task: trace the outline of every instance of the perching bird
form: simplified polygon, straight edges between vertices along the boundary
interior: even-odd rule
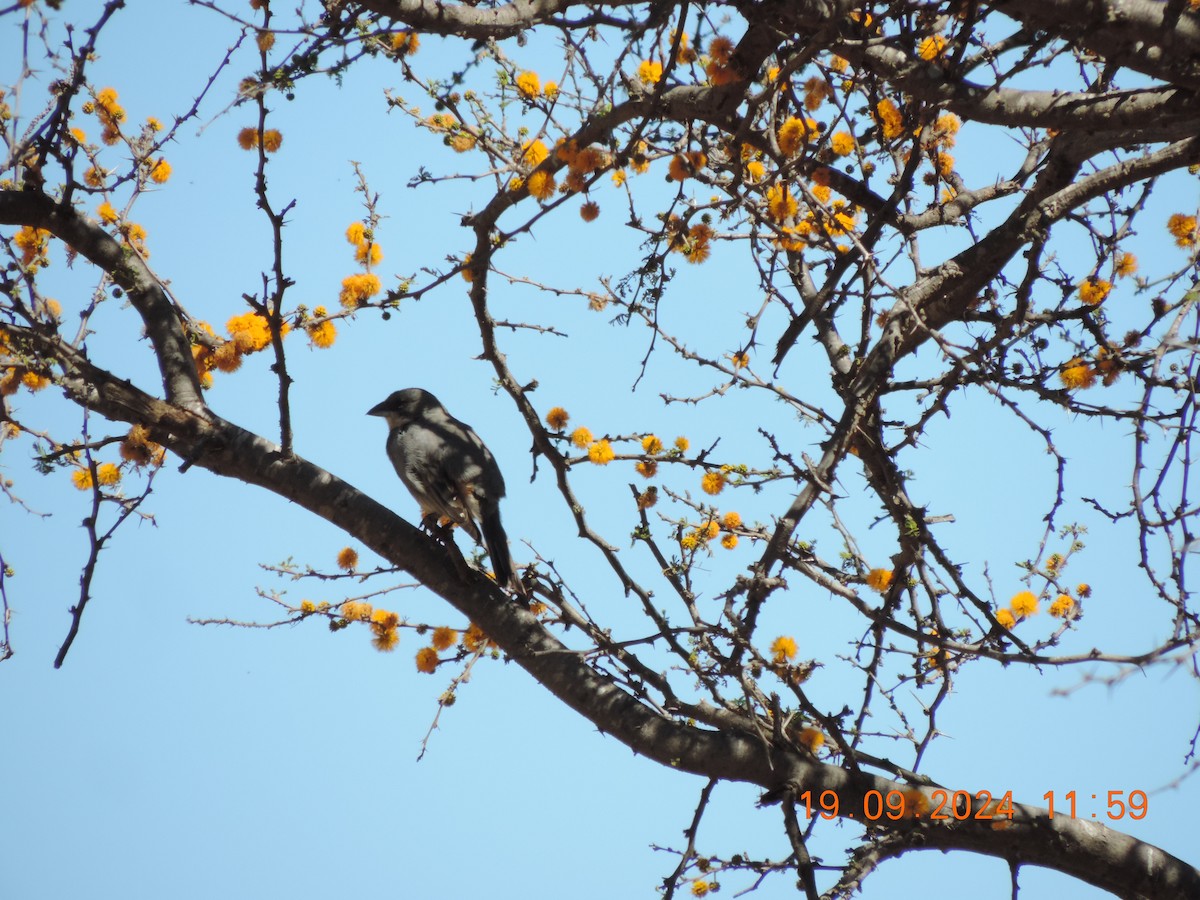
[[[444,516],[461,527],[477,542],[486,546],[499,584],[525,594],[515,575],[505,532],[501,524],[499,502],[505,495],[504,480],[493,455],[469,426],[453,417],[430,392],[417,388],[409,388],[395,392],[367,413],[385,418],[390,429],[385,449],[399,477],[419,504],[422,518]]]

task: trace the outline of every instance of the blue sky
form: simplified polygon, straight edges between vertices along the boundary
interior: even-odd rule
[[[87,544],[78,525],[88,502],[61,474],[38,477],[28,439],[5,444],[0,467],[38,517],[0,507],[15,656],[0,669],[6,692],[0,882],[7,897],[414,896],[648,896],[675,861],[650,845],[681,846],[702,781],[644,761],[553,700],[517,666],[485,659],[441,720],[424,760],[415,761],[450,674],[419,675],[411,663],[420,639],[406,634],[396,654],[375,653],[361,628],[331,634],[316,622],[265,630],[189,625],[188,617],[270,621],[276,610],[254,587],[336,602],[342,586],[284,582],[259,567],[288,559],[329,569],[345,537],[278,498],[168,463],[147,506],[156,521],[126,525],[103,556],[81,633],[62,671],[50,667],[66,629]],[[410,517],[416,512],[383,454],[383,425],[364,412],[397,387],[424,385],[483,436],[504,468],[510,490],[503,513],[518,562],[530,556],[523,539],[570,572],[595,613],[634,635],[646,630],[596,553],[581,549],[545,471],[530,484],[529,438],[480,353],[464,285],[452,284],[383,321],[370,313],[344,324],[331,351],[290,344],[297,451]],[[1052,697],[1080,683],[1084,669],[1037,672],[979,662],[961,674],[924,769],[950,787],[1012,790],[1020,801],[1039,804],[1045,791],[1157,790],[1180,775],[1197,712],[1197,683],[1183,671],[1136,674],[1111,691],[1099,685]],[[287,227],[290,302],[334,307],[341,278],[355,270],[342,231],[362,213],[349,160],[358,161],[381,199],[384,274],[407,275],[470,247],[459,218],[484,196],[463,183],[409,190],[415,167],[463,164],[397,113],[385,114],[383,88],[402,86],[397,68],[364,64],[338,86],[312,78],[293,103],[273,99],[272,123],[286,137],[269,170],[273,197],[299,200]],[[734,394],[700,408],[662,405],[658,392],[703,393],[711,382],[659,350],[637,392],[631,391],[648,339],[574,300],[493,281],[495,317],[552,322],[572,337],[501,334],[518,380],[539,379],[538,403],[563,406],[597,434],[653,431],[760,463],[770,458],[754,427],[763,422],[810,451],[822,435],[779,414],[779,406]],[[132,218],[146,225],[152,264],[190,311],[217,324],[238,313],[270,263],[267,224],[252,204],[253,164],[233,138],[253,118],[248,108],[224,112],[236,80],[254,64],[244,52],[204,105],[167,153],[175,173],[164,189],[139,201]],[[931,514],[954,513],[945,541],[980,573],[985,561],[1001,601],[1021,587],[1013,562],[1034,554],[1053,472],[1041,446],[982,394],[933,425],[912,465]],[[1093,515],[1077,498],[1125,483],[1129,466],[1118,431],[1054,414],[1045,417],[1074,467],[1062,523],[1086,523],[1088,548],[1071,565],[1098,592],[1063,650],[1135,651],[1169,627],[1139,579],[1130,532]],[[132,119],[169,116],[198,91],[237,31],[209,10],[131,2],[104,33],[93,78],[117,88]],[[600,193],[602,220],[586,227],[566,208],[499,259],[505,270],[573,288],[634,267],[640,238],[627,229],[616,192]],[[710,264],[681,271],[662,310],[668,325],[714,356],[735,349],[760,299],[734,246],[717,246]],[[769,611],[764,629],[796,634],[802,653],[827,663],[810,685],[814,701],[831,711],[856,701],[857,684],[836,659],[856,636],[844,608],[803,585]],[[788,852],[777,809],[755,810],[753,788],[722,784],[699,835],[702,850],[784,857]],[[868,897],[909,897],[912,884],[971,885],[981,899],[1009,897],[1007,867],[995,860],[915,855],[887,866],[869,882]],[[272,437],[277,427],[273,381],[261,356],[234,375],[218,375],[209,399],[220,415]],[[153,390],[159,383],[133,311],[112,300],[100,308],[88,351]],[[591,521],[631,558],[625,471],[587,467],[574,476]],[[1196,781],[1151,796],[1148,817],[1118,827],[1188,859]],[[49,391],[18,396],[22,420],[64,436],[79,432],[80,412]],[[803,341],[779,375],[791,391],[819,393],[826,366]],[[894,549],[866,526],[876,514],[852,471],[842,484],[868,552],[883,562]],[[60,253],[50,277],[69,318],[96,280],[81,263],[66,272]],[[462,627],[461,616],[424,590],[411,590],[395,605],[411,619]],[[969,180],[1004,166],[999,150],[965,128],[960,155]],[[1090,898],[1104,895],[1054,875],[1023,871],[1027,897]],[[1150,205],[1147,222],[1196,201],[1195,182],[1182,181]],[[1159,234],[1133,246],[1147,271],[1180,263]],[[1,78],[12,79],[20,38],[12,15],[0,21]],[[753,559],[749,548],[711,559],[712,585],[722,585]],[[747,520],[769,520],[780,494],[728,498]],[[451,70],[462,57],[428,40],[419,62]],[[819,844],[830,854],[854,841],[854,829],[838,826]],[[787,877],[768,882],[758,896],[794,896]],[[532,48],[525,65],[551,71],[552,52]],[[73,2],[67,11],[87,23],[96,2]],[[806,535],[836,556],[836,536]],[[1029,634],[1050,632],[1044,614]]]

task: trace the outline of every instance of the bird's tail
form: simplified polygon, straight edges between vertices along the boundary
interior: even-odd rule
[[[484,543],[490,557],[497,581],[501,586],[512,589],[521,595],[525,595],[524,587],[515,574],[509,549],[507,536],[501,523],[498,504],[492,504],[490,509],[481,512],[480,522]]]

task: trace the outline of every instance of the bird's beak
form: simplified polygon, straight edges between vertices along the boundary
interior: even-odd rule
[[[381,416],[385,415],[384,407],[387,401],[378,404],[369,410],[366,414],[372,416]]]

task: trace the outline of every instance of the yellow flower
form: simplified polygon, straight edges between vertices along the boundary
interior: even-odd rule
[[[76,469],[72,474],[72,482],[75,488],[82,491],[91,489],[93,485],[92,477],[90,470],[86,468]]]
[[[153,167],[150,173],[150,178],[156,183],[161,184],[166,182],[170,177],[172,170],[171,165],[164,159],[160,159]]]
[[[565,426],[569,420],[569,413],[562,407],[557,406],[550,409],[545,416],[546,425],[554,430],[561,431]]]
[[[417,53],[419,49],[419,38],[417,34],[411,31],[401,31],[392,35],[391,42],[392,50],[397,56],[404,57],[413,55]]]
[[[648,479],[653,478],[657,472],[658,464],[656,460],[648,460],[644,461],[640,461],[635,465],[635,469],[639,474]]]
[[[1131,253],[1122,253],[1118,258],[1116,265],[1116,275],[1122,278],[1126,277],[1136,272],[1138,265],[1137,257]]]
[[[785,156],[790,156],[795,154],[807,140],[816,135],[817,131],[815,120],[789,117],[778,130],[777,139],[780,150]]]
[[[441,626],[434,629],[431,639],[431,643],[435,650],[442,651],[454,646],[458,641],[458,632],[447,626]]]
[[[379,245],[373,242],[363,242],[356,247],[355,256],[356,261],[365,266],[374,266],[379,264],[383,257],[382,249]]]
[[[674,447],[682,453],[687,451],[690,445],[689,439],[684,436],[678,436],[674,442]]]
[[[581,426],[574,430],[570,438],[572,443],[579,448],[587,448],[593,441],[593,436],[589,429]]]
[[[543,170],[539,170],[532,173],[525,182],[530,195],[541,201],[548,199],[553,195],[556,188],[555,179],[551,173]]]
[[[1175,238],[1178,246],[1186,248],[1194,245],[1197,240],[1197,217],[1176,212],[1169,219],[1167,229]]]
[[[547,81],[543,86],[542,91],[543,95],[549,100],[553,100],[557,97],[559,90],[557,83],[552,81]]]
[[[825,735],[819,730],[812,727],[806,727],[801,729],[797,736],[797,741],[811,753],[816,754],[825,742]]]
[[[652,434],[644,436],[641,443],[644,454],[655,455],[661,452],[663,448],[662,441],[656,436]]]
[[[533,139],[522,145],[522,159],[525,164],[531,168],[533,168],[537,166],[548,157],[549,153],[547,148],[543,142],[537,139]]]
[[[663,73],[663,67],[661,63],[656,61],[645,60],[640,63],[637,70],[637,76],[644,84],[653,84],[660,81]]]
[[[918,53],[921,58],[925,60],[932,60],[941,54],[947,43],[946,39],[940,35],[933,35],[922,40],[918,48]]]
[[[1082,302],[1089,305],[1098,305],[1107,297],[1112,287],[1110,282],[1092,277],[1090,277],[1078,285],[1078,295]]]
[[[1035,614],[1038,610],[1038,599],[1031,591],[1025,590],[1014,595],[1010,602],[1010,607],[1014,615],[1018,618],[1023,618]]]
[[[775,639],[770,648],[774,661],[778,664],[782,664],[794,658],[798,652],[798,648],[795,639],[789,636],[780,636]]]
[[[624,169],[617,169],[611,174],[611,179],[614,185],[618,187],[622,186],[626,180],[626,173]]]
[[[282,135],[280,131],[276,129],[268,129],[263,133],[262,140],[262,145],[265,151],[269,153],[275,153],[280,149],[282,142]]]
[[[475,652],[485,646],[490,641],[477,624],[471,623],[463,637],[463,647],[470,652]]]
[[[433,647],[424,647],[416,654],[416,666],[418,671],[427,674],[431,674],[435,671],[439,662],[438,653]]]
[[[764,164],[757,160],[751,160],[746,165],[746,172],[752,182],[756,182],[761,180],[765,175],[766,170]]]
[[[876,568],[869,571],[866,577],[866,584],[873,590],[879,593],[885,592],[891,584],[894,578],[894,572],[889,569]]]
[[[996,612],[995,617],[999,624],[1006,629],[1011,630],[1015,625],[1015,618],[1009,609],[1001,609]]]
[[[735,369],[739,369],[747,367],[749,364],[750,358],[748,353],[744,351],[735,352],[731,357],[731,361]]]
[[[742,525],[742,517],[735,511],[730,511],[725,514],[721,521],[722,528],[731,531],[738,528]]]
[[[226,324],[227,331],[242,353],[254,352],[263,349],[271,343],[270,325],[267,319],[256,312],[252,311],[230,318]],[[283,337],[290,331],[290,323],[282,322],[280,326],[280,333]]]
[[[727,65],[731,60],[734,49],[734,44],[729,38],[722,36],[716,36],[711,41],[709,47],[709,57],[715,62],[721,65]]]
[[[1088,583],[1080,583],[1076,588],[1076,592],[1080,597],[1085,599],[1091,596],[1092,589]]]
[[[343,279],[341,291],[339,297],[341,305],[348,309],[354,309],[382,291],[382,285],[380,279],[374,273],[359,273]]]
[[[688,164],[686,158],[680,154],[675,154],[670,161],[668,169],[668,175],[671,180],[678,182],[683,182],[694,173],[689,170]]]
[[[777,184],[769,188],[766,195],[768,214],[777,221],[781,222],[796,215],[798,211],[798,204],[786,185]]]
[[[683,550],[693,550],[699,545],[699,538],[694,534],[688,534],[680,539],[680,544]]]
[[[347,571],[352,571],[357,567],[359,560],[357,552],[352,547],[344,547],[337,555],[337,566]]]
[[[900,111],[892,100],[885,98],[876,105],[876,120],[880,125],[885,139],[890,140],[899,136],[903,127],[903,121]]]
[[[804,82],[805,107],[809,112],[816,111],[824,101],[833,95],[833,91],[827,80],[819,76],[812,76]],[[774,81],[776,79],[772,78],[768,80]]]
[[[732,550],[737,546],[739,539],[737,535],[730,533],[726,533],[721,540],[721,544],[725,549]]]
[[[706,541],[710,541],[716,538],[720,532],[719,524],[715,520],[711,520],[698,530],[698,536]]]
[[[399,636],[397,628],[373,628],[372,645],[381,652],[391,652],[395,650],[399,642]]]
[[[598,204],[592,201],[588,201],[581,205],[580,210],[580,216],[586,222],[592,222],[598,217],[600,210]]]
[[[121,472],[118,466],[112,463],[103,463],[97,467],[97,480],[100,485],[110,486],[119,483],[121,479]]]
[[[356,221],[351,223],[347,228],[345,234],[347,241],[351,244],[357,246],[363,243],[366,239],[366,227],[364,223],[360,221]]]
[[[692,884],[691,893],[696,897],[704,897],[709,893],[710,885],[707,881],[699,880]]]
[[[315,347],[324,349],[331,346],[335,343],[337,334],[335,326],[333,322],[328,320],[319,324],[310,326],[307,329],[311,345]]]
[[[606,465],[616,457],[610,443],[607,439],[602,439],[590,445],[588,451],[589,460],[593,463],[599,465]]]
[[[541,92],[541,84],[539,76],[535,73],[531,71],[520,73],[516,80],[516,86],[519,93],[526,99],[531,100],[537,98]]]
[[[247,127],[240,130],[237,135],[237,144],[244,150],[250,150],[258,146],[259,140],[258,129],[251,127]]]
[[[38,392],[51,384],[49,377],[40,374],[32,371],[26,371],[21,378],[21,382],[32,392]]]
[[[367,603],[358,601],[347,601],[341,605],[341,614],[344,619],[351,621],[369,621],[373,613],[373,609],[371,605]]]
[[[830,147],[833,153],[838,156],[846,156],[853,152],[855,148],[855,142],[853,136],[844,131],[838,131],[831,137]]]
[[[1095,371],[1079,358],[1074,358],[1068,362],[1059,374],[1060,380],[1068,390],[1091,388],[1095,382]]]
[[[709,471],[704,474],[701,481],[701,486],[705,493],[712,495],[717,495],[722,491],[726,483],[726,477],[721,471]]]
[[[1075,602],[1069,595],[1063,594],[1059,594],[1049,607],[1049,612],[1052,617],[1063,618],[1069,615],[1075,606]]]
[[[117,212],[108,201],[103,201],[97,209],[97,213],[103,223],[110,224],[116,222],[119,217]]]
[[[936,165],[938,173],[944,178],[948,178],[952,174],[954,167],[955,159],[951,154],[939,151],[936,155]]]
[[[306,599],[301,601],[300,608],[300,612],[307,615],[315,612],[317,608],[314,602]]]

